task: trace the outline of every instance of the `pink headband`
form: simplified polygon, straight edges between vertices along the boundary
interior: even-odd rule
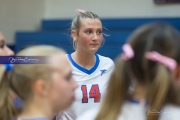
[[[122,49],[124,53],[123,54],[123,58],[124,60],[128,60],[134,57],[134,52],[130,44],[126,44],[122,46]]]
[[[171,58],[164,56],[159,53],[155,51],[151,51],[153,52],[147,52],[145,56],[147,59],[158,62],[164,65],[170,69],[171,70],[177,69],[176,68],[177,64],[175,60]],[[123,52],[124,52],[123,54],[123,58],[124,60],[128,60],[134,57],[134,52],[130,44],[126,44],[122,46]]]
[[[78,13],[84,13],[86,11],[81,9],[77,8],[79,9],[74,10]]]
[[[171,58],[164,56],[155,51],[151,51],[153,52],[147,52],[146,54],[146,58],[150,60],[158,62],[163,64],[171,70],[177,69],[176,68],[177,64],[175,60]]]

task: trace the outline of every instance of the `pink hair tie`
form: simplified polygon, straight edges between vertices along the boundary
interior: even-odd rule
[[[78,13],[84,13],[86,11],[81,9],[77,8],[79,9],[74,10]]]
[[[123,58],[124,60],[128,60],[134,57],[134,52],[130,44],[124,44],[122,47],[122,49],[124,53],[123,54]]]
[[[164,56],[159,53],[155,51],[151,51],[153,52],[147,52],[146,54],[146,58],[150,60],[158,62],[165,65],[167,67],[171,70],[174,70],[176,68],[177,64],[175,60],[171,58]]]

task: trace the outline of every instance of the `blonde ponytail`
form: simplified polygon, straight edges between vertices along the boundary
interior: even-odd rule
[[[112,74],[110,78],[107,90],[107,93],[105,98],[100,109],[100,111],[97,116],[95,120],[116,120],[119,115],[122,106],[124,102],[128,95],[128,91],[130,84],[130,79],[127,73],[126,66],[125,68],[126,64],[125,61],[121,58],[117,60],[116,64],[115,69]]]
[[[158,64],[156,72],[157,72],[154,77],[154,79],[152,83],[148,92],[148,101],[150,105],[148,109],[148,110],[153,111],[151,110],[155,110],[159,112],[161,111],[162,107],[165,103],[165,99],[167,95],[168,90],[170,85],[170,72],[164,65],[160,64]],[[158,120],[159,114],[155,115],[156,114],[147,114],[147,120]]]
[[[8,72],[6,72],[4,65],[1,65],[0,68],[0,120],[12,120],[18,113],[15,109],[13,105],[13,100],[11,96],[11,92],[9,84],[8,76]]]

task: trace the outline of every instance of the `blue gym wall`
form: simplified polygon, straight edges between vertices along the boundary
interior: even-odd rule
[[[104,36],[105,40],[105,45],[99,49],[98,53],[107,56],[111,57],[113,60],[121,51],[121,46],[132,31],[139,26],[146,23],[154,21],[161,21],[166,22],[174,26],[179,29],[180,9],[180,4],[166,4],[158,5],[153,2],[155,0],[90,0],[75,0],[71,1],[67,0],[1,0],[0,5],[0,30],[4,35],[6,39],[6,43],[16,52],[23,47],[36,44],[49,44],[64,48],[68,53],[73,52],[72,41],[68,30],[70,29],[71,20],[76,14],[74,10],[77,8],[80,8],[94,12],[98,14],[102,20],[104,28],[108,28],[108,31],[103,31],[110,36]]]

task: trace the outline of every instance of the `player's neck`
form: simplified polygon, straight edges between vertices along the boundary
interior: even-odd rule
[[[41,103],[37,102],[31,102],[25,103],[22,113],[21,112],[20,116],[17,117],[19,118],[52,118],[54,114],[53,113],[48,105],[49,104],[44,103],[44,105],[41,100]]]
[[[94,54],[89,54],[82,52],[78,51],[74,51],[76,52],[72,53],[72,57],[75,62],[81,66],[87,69],[91,69],[94,65],[96,61],[96,58]]]

